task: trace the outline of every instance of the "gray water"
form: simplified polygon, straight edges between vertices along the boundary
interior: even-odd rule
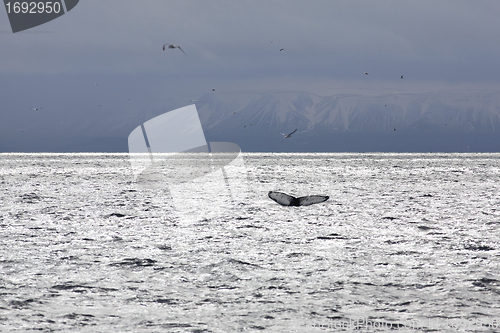
[[[127,154],[0,154],[0,332],[291,332],[384,331],[413,332],[497,332],[500,320],[500,154],[244,154],[247,194],[244,200],[222,203],[216,186],[207,189],[213,191],[199,200],[202,218],[188,218],[172,204],[172,195],[163,189],[141,189],[135,184]],[[266,196],[269,190],[278,190],[294,195],[322,194],[331,196],[325,203],[304,207],[286,207],[278,205]]]

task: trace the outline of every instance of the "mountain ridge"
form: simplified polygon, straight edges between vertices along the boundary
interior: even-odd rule
[[[422,140],[429,143],[423,147],[419,147],[418,151],[430,151],[434,142],[449,142],[441,147],[441,151],[469,151],[471,146],[481,150],[478,142],[474,142],[474,135],[481,135],[481,145],[496,139],[500,128],[500,94],[494,91],[451,91],[447,92],[407,93],[394,92],[375,95],[351,94],[346,93],[324,96],[302,91],[293,92],[230,93],[207,93],[198,99],[197,106],[203,128],[208,137],[238,141],[252,150],[258,149],[257,142],[267,151],[273,146],[277,149],[303,149],[289,147],[289,142],[276,145],[270,141],[282,139],[281,133],[289,133],[297,127],[298,132],[285,141],[295,140],[297,144],[323,151],[330,151],[328,144],[331,138],[343,136],[343,140],[379,140],[385,143],[391,136],[402,142],[407,141],[406,148],[400,147],[400,151],[414,151],[415,142]],[[498,151],[496,143],[483,148],[487,151]],[[252,140],[255,144],[248,145],[247,140]],[[358,149],[363,150],[362,143]]]
[[[438,127],[447,126],[456,133],[476,131],[485,133],[496,132],[500,127],[500,96],[496,94],[491,96],[486,93],[482,95],[466,96],[462,94],[422,93],[414,93],[387,94],[376,96],[370,96],[351,94],[324,96],[304,92],[269,93],[269,92],[259,94],[233,93],[229,98],[221,94],[205,94],[196,102],[202,124],[206,130],[232,131],[249,124],[260,126],[275,131],[300,126],[300,131],[305,132],[326,128],[330,132],[367,132],[371,133],[386,132],[395,128],[414,131],[415,125],[427,123]]]

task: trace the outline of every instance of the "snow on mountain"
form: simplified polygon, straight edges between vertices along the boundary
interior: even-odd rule
[[[240,135],[245,135],[252,129],[252,133],[267,136],[271,136],[281,132],[286,134],[298,127],[298,133],[306,134],[347,133],[387,133],[393,131],[408,133],[423,133],[435,130],[444,133],[492,133],[500,130],[500,94],[496,91],[449,91],[429,93],[389,93],[377,95],[345,94],[322,96],[305,92],[224,93],[209,93],[199,98],[197,105],[203,127],[209,133]]]

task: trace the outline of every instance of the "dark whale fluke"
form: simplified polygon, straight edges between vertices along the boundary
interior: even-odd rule
[[[307,196],[296,198],[281,192],[271,191],[268,194],[269,198],[270,198],[281,205],[286,206],[306,206],[327,201],[329,198],[329,196],[315,195]]]

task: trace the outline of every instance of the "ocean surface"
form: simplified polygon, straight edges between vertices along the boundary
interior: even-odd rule
[[[142,186],[132,169],[128,154],[0,154],[0,332],[334,332],[338,331],[375,332],[498,332],[500,324],[500,154],[252,154],[241,155],[236,173],[229,165],[185,183],[167,184],[160,178],[152,187]],[[266,196],[271,189],[297,196],[316,194],[331,196],[327,202],[304,207],[282,207]]]

